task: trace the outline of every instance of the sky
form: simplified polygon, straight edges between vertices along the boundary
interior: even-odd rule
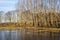
[[[9,11],[17,9],[16,8],[16,6],[17,0],[0,0],[0,11],[4,11],[5,12]]]

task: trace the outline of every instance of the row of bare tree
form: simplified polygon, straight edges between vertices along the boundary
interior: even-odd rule
[[[9,12],[5,13],[5,15],[4,15],[4,20],[1,20],[5,22],[14,22],[14,23],[16,22],[16,23],[20,23],[21,26],[36,26],[36,27],[39,26],[39,27],[46,27],[48,26],[51,27],[52,26],[52,27],[55,27],[56,26],[56,27],[59,27],[60,24],[60,13],[58,12],[59,10],[58,11],[56,6],[58,6],[58,5],[56,5],[59,0],[57,1],[55,0],[52,2],[52,0],[49,1],[48,0],[42,1],[42,0],[25,0],[25,1],[23,0],[22,1],[19,0],[17,5],[17,10],[14,10],[14,11],[9,11]],[[47,2],[49,3],[49,6],[48,5],[47,6],[45,4],[47,4]],[[41,2],[41,3],[40,2]],[[52,3],[52,4],[51,3]],[[54,5],[53,5],[54,4]],[[53,7],[52,7],[53,6]],[[49,9],[48,8],[49,8]],[[47,9],[48,9],[48,10]],[[2,18],[3,19],[3,18]]]
[[[25,26],[34,26],[38,27],[36,26],[43,27],[48,27],[46,26],[52,27],[50,26],[55,27],[55,26],[58,27],[60,26],[60,13],[52,11],[54,10],[52,9],[51,9],[47,12],[41,11],[37,13],[34,13],[29,10],[27,10],[22,12],[16,11],[18,10],[14,11],[11,11],[6,13],[2,16],[1,14],[0,18],[0,22],[6,22],[4,23],[11,22],[16,23],[20,23],[20,25]]]
[[[21,19],[20,23],[26,26],[35,26],[38,27],[36,26],[43,27],[48,27],[46,26],[51,27],[51,26],[54,27],[59,27],[60,25],[60,13],[55,12],[51,11],[53,9],[49,9],[51,10],[47,13],[43,11],[44,12],[34,13],[30,12],[30,10],[26,11],[21,13]]]

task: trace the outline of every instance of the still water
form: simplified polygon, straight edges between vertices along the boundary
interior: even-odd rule
[[[0,30],[0,40],[60,40],[60,32],[54,32],[44,31],[38,32],[34,32],[34,30],[28,30],[22,29],[24,30],[20,29],[22,30]]]

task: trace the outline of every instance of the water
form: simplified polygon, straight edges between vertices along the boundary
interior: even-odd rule
[[[19,30],[0,30],[0,40],[60,40],[60,32],[54,32],[44,31],[38,32],[34,32],[34,30],[28,30],[22,29],[24,30],[21,29]]]

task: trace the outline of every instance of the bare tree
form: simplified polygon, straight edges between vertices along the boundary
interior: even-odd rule
[[[2,11],[0,11],[0,23],[2,23],[3,19],[2,17],[4,12]]]
[[[5,15],[5,21],[11,22],[11,15],[13,15],[9,12],[8,11]]]

